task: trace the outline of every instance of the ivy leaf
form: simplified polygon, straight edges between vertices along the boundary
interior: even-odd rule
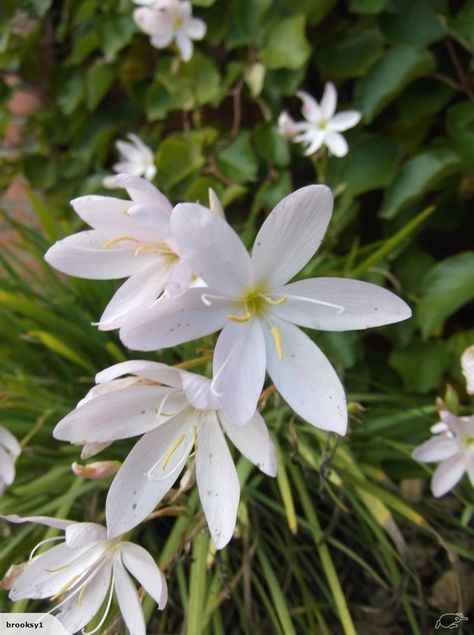
[[[117,72],[115,67],[102,61],[99,61],[89,68],[86,74],[86,101],[88,110],[91,111],[95,110],[99,104],[104,98],[114,82],[116,77]]]
[[[372,65],[379,57],[383,49],[383,39],[377,29],[364,29],[364,30],[346,34],[338,33],[325,44],[318,52],[315,63],[326,73],[339,77],[359,77],[365,74]]]
[[[228,178],[237,183],[243,183],[255,180],[258,164],[255,154],[250,141],[250,134],[247,130],[240,133],[237,139],[220,153],[217,160],[218,167]]]
[[[433,4],[430,0],[397,0],[397,2],[390,5],[384,13],[379,17],[379,24],[385,37],[391,41],[422,46],[427,46],[443,38],[446,33],[445,21],[435,12]]]
[[[463,102],[453,106],[448,112],[446,122],[447,131],[452,140],[455,147],[463,159],[467,170],[474,170],[474,104],[471,102]]]
[[[349,0],[349,10],[355,13],[372,15],[377,14],[383,11],[388,3],[388,0]]]
[[[306,21],[304,15],[299,15],[277,22],[270,31],[265,46],[261,52],[261,58],[263,63],[270,69],[284,68],[289,69],[297,69],[304,65],[309,57],[311,50],[305,35],[305,27]]]
[[[431,390],[439,388],[443,375],[449,364],[449,356],[445,342],[439,341],[434,341],[430,342],[418,342],[411,344],[409,348],[393,351],[389,357],[389,365],[396,370],[401,377],[405,388],[408,392],[425,393]]]
[[[198,171],[204,164],[205,161],[202,152],[201,139],[192,133],[187,134],[176,134],[168,136],[160,145],[159,150],[156,156],[157,176],[157,180],[160,187],[167,190],[175,185],[191,174]]]

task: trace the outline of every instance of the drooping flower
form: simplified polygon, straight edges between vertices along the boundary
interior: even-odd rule
[[[253,415],[264,381],[266,367],[277,389],[297,414],[318,427],[344,434],[347,423],[345,395],[340,380],[329,362],[319,348],[295,325],[332,331],[363,329],[404,320],[412,314],[408,305],[393,293],[369,283],[332,277],[308,279],[287,284],[308,262],[321,243],[332,213],[332,194],[326,186],[315,185],[302,188],[282,200],[267,218],[256,237],[251,258],[234,230],[219,217],[203,207],[193,204],[180,204],[174,209],[171,221],[174,235],[191,266],[209,286],[205,289],[191,289],[178,300],[162,298],[151,307],[131,314],[120,335],[125,345],[138,350],[151,350],[173,346],[223,329],[214,351],[212,389],[219,397],[223,410],[231,414],[236,422],[243,424]]]
[[[77,233],[55,243],[44,256],[47,262],[64,273],[90,279],[128,279],[116,292],[107,306],[99,322],[100,330],[110,330],[120,327],[130,311],[153,302],[163,292],[172,297],[177,297],[186,291],[192,281],[192,271],[189,265],[181,256],[181,251],[171,235],[170,218],[172,206],[160,191],[147,181],[133,175],[121,174],[116,177],[117,185],[126,189],[131,200],[124,200],[112,197],[92,195],[76,198],[71,203],[76,212],[92,229]],[[213,191],[210,204],[217,213],[222,214],[222,210]]]
[[[416,448],[412,453],[413,459],[424,463],[439,462],[431,480],[431,489],[434,497],[441,497],[454,487],[466,472],[471,483],[474,487],[474,415],[467,417],[458,417],[446,410],[441,410],[439,414],[441,421],[431,427],[431,431],[434,436]]]
[[[218,400],[210,389],[211,381],[202,376],[156,362],[133,360],[112,366],[98,374],[95,394],[63,419],[54,430],[54,437],[77,444],[109,444],[114,440],[143,435],[126,459],[115,477],[108,494],[106,507],[107,523],[110,537],[118,536],[138,524],[152,511],[174,484],[194,449],[197,485],[204,512],[214,544],[219,550],[231,539],[235,525],[240,493],[240,488],[236,470],[225,439],[225,434],[244,456],[265,473],[275,477],[276,471],[275,450],[264,421],[258,412],[254,412],[244,426],[237,426],[232,417],[222,411]],[[109,387],[108,392],[97,393],[98,387]]]
[[[15,463],[21,452],[21,447],[14,435],[12,434],[2,426],[0,426],[0,496],[1,496],[6,486],[10,485],[13,483],[15,476]]]
[[[193,40],[200,40],[206,35],[206,24],[200,19],[192,16],[192,7],[191,2],[180,0],[133,0],[137,4],[147,5],[136,9],[133,15],[134,20],[141,30],[150,36],[150,42],[153,47],[160,49],[167,48],[174,40],[183,61],[189,61],[193,53]]]
[[[474,345],[466,349],[463,353],[461,357],[461,365],[463,374],[466,380],[466,387],[467,393],[471,395],[474,394]]]
[[[114,143],[120,155],[120,161],[114,164],[112,170],[118,174],[123,173],[144,178],[151,181],[154,177],[156,173],[156,167],[154,161],[154,156],[152,150],[144,144],[138,136],[130,132],[127,137],[130,141],[118,140]],[[103,179],[103,185],[109,188],[113,188],[117,187],[116,176],[108,176]]]
[[[103,614],[97,626],[87,633],[99,633],[111,607],[114,592],[123,618],[131,635],[145,635],[146,629],[139,596],[129,574],[135,577],[162,610],[168,601],[166,580],[149,553],[142,547],[130,542],[107,538],[107,528],[95,523],[72,521],[41,516],[22,517],[11,515],[1,517],[8,521],[16,523],[33,522],[63,530],[65,537],[49,538],[39,543],[32,552],[29,561],[18,576],[14,578],[9,597],[14,601],[28,598],[61,600],[52,610],[67,630],[74,633],[85,627],[99,612],[103,602],[107,599]],[[42,544],[59,540],[63,541],[39,556],[33,556]]]
[[[297,95],[303,103],[302,113],[306,121],[294,122],[285,112],[280,115],[279,124],[280,134],[284,136],[291,133],[291,136],[285,136],[296,142],[300,142],[306,145],[305,154],[310,155],[316,152],[325,144],[331,153],[340,158],[348,153],[348,145],[344,137],[340,133],[357,125],[361,118],[361,113],[354,110],[344,111],[336,114],[337,98],[337,93],[333,84],[328,82],[325,87],[320,104],[308,92],[298,90]]]

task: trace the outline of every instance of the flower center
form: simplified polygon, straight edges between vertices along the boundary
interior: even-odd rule
[[[183,15],[177,14],[173,17],[173,26],[174,30],[178,30],[182,28],[184,24],[184,20],[182,16]]]
[[[254,289],[247,292],[243,297],[239,308],[243,311],[242,315],[238,314],[234,315],[234,314],[228,316],[228,319],[235,322],[242,323],[249,321],[252,317],[264,315],[268,305],[280,305],[287,301],[287,296],[274,296],[265,294],[258,289]]]

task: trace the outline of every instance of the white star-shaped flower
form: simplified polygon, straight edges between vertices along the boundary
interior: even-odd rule
[[[111,606],[114,592],[123,618],[131,635],[146,635],[146,629],[140,599],[129,574],[136,578],[162,610],[168,601],[166,580],[150,554],[143,548],[131,542],[108,538],[106,527],[90,522],[78,522],[42,516],[21,517],[14,515],[1,517],[13,523],[33,522],[63,530],[64,537],[46,539],[37,545],[19,575],[14,577],[9,596],[14,601],[25,599],[62,598],[52,611],[68,631],[75,633],[84,628],[99,612],[105,600],[105,607],[98,625],[87,633],[100,633]],[[37,549],[44,544],[58,540],[63,541],[41,555],[33,557]]]
[[[300,189],[282,200],[267,218],[256,237],[251,258],[236,233],[224,220],[204,207],[194,204],[179,204],[173,211],[171,222],[173,234],[193,269],[208,285],[208,289],[190,289],[177,300],[162,298],[151,307],[130,314],[120,336],[127,347],[138,350],[152,350],[174,346],[221,330],[214,353],[212,387],[223,408],[238,423],[244,424],[253,414],[263,386],[266,367],[278,390],[297,414],[318,427],[344,434],[346,430],[347,414],[344,391],[338,376],[325,356],[298,326],[334,331],[362,329],[397,322],[410,317],[411,311],[407,304],[393,293],[370,283],[333,277],[313,278],[287,284],[308,262],[321,243],[332,213],[333,200],[329,187],[312,185]]]
[[[461,366],[463,374],[466,380],[466,389],[468,394],[474,394],[474,345],[466,349],[463,353],[461,357]]]
[[[16,438],[7,430],[2,426],[0,426],[0,496],[1,496],[5,488],[13,483],[15,476],[15,463],[21,452],[21,447]]]
[[[164,497],[178,478],[194,448],[197,484],[200,498],[214,544],[219,549],[225,546],[231,538],[235,527],[240,494],[240,488],[236,470],[224,436],[227,436],[243,455],[265,473],[272,476],[276,474],[275,450],[264,421],[258,412],[254,412],[244,426],[236,425],[232,416],[222,411],[218,400],[211,390],[211,380],[196,374],[155,362],[139,360],[132,360],[109,367],[96,376],[98,384],[78,407],[59,422],[54,431],[55,438],[91,448],[95,443],[97,451],[116,440],[143,435],[127,457],[114,479],[108,494],[106,506],[107,523],[110,537],[118,536],[140,523]]]
[[[296,122],[285,112],[280,115],[279,122],[280,134],[296,142],[300,142],[306,145],[305,154],[310,155],[316,152],[325,144],[331,153],[340,158],[348,153],[348,145],[344,137],[340,133],[357,125],[361,118],[361,113],[354,110],[343,111],[336,114],[337,94],[334,84],[328,82],[325,87],[320,104],[309,94],[304,91],[298,91],[297,95],[303,102],[302,113],[306,121],[302,122]]]
[[[135,9],[133,16],[135,22],[145,33],[149,35],[152,46],[159,49],[165,48],[175,41],[183,61],[189,61],[193,53],[193,40],[201,40],[205,35],[207,29],[205,23],[200,19],[192,16],[192,6],[190,2],[181,0],[133,0],[138,4],[147,5]]]
[[[467,471],[471,483],[474,487],[474,415],[467,417],[458,417],[445,410],[439,412],[441,421],[430,428],[434,436],[416,448],[412,454],[413,458],[420,462],[440,462],[432,477],[431,486],[432,492],[435,497],[441,497],[453,488]]]
[[[114,164],[112,168],[115,173],[123,173],[144,178],[151,181],[154,177],[156,173],[156,167],[154,161],[154,155],[151,149],[141,141],[140,137],[130,132],[127,137],[130,141],[118,140],[114,143],[120,155],[120,161]],[[117,188],[116,176],[108,176],[103,179],[103,186],[110,188]]]

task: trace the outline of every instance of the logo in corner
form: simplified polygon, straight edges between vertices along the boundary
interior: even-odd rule
[[[438,619],[435,625],[435,629],[457,629],[460,623],[469,619],[459,612],[455,613],[446,613],[441,615]]]

